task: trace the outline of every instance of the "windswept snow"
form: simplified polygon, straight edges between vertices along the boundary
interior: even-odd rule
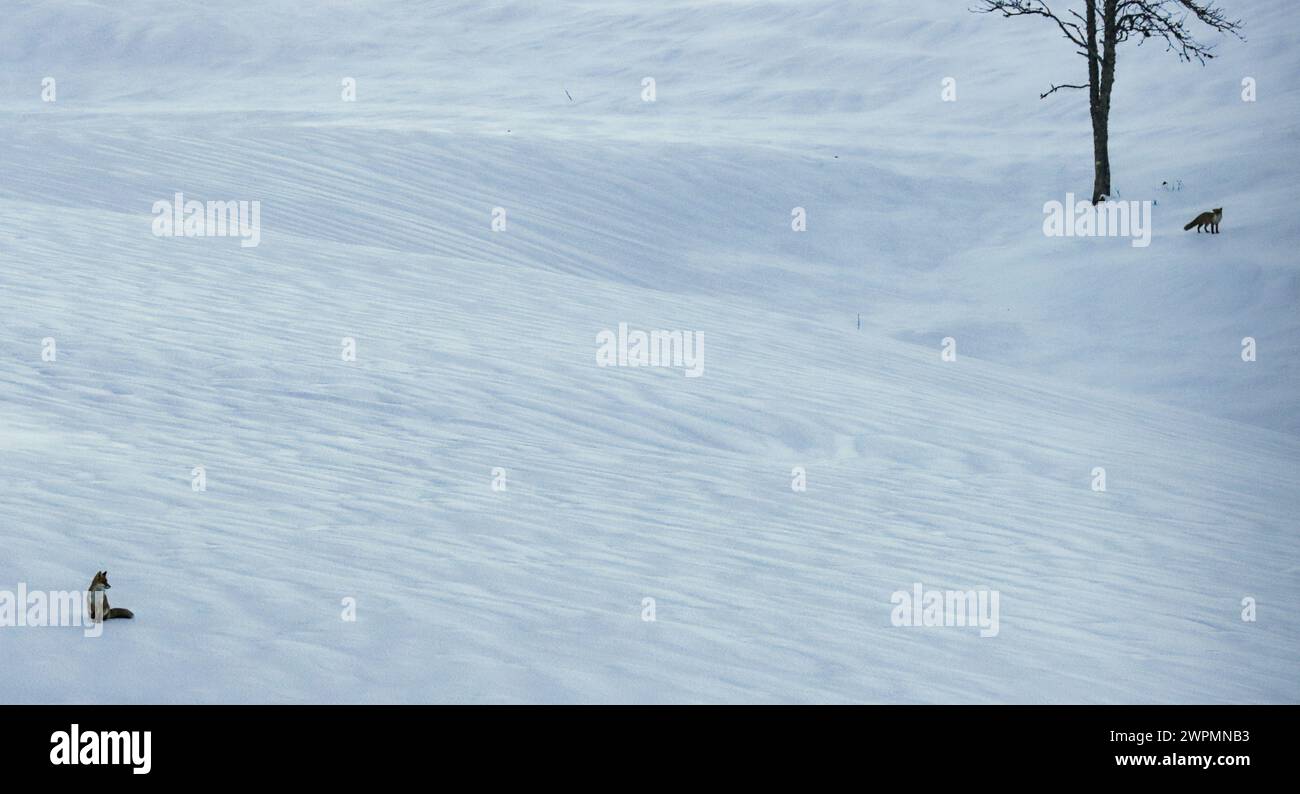
[[[76,590],[107,568],[112,602],[137,614],[88,639],[76,628],[0,628],[0,702],[1288,702],[1300,700],[1300,474],[1297,94],[1294,7],[1283,0],[1223,0],[1249,27],[1206,67],[1184,65],[1152,45],[1122,52],[1112,123],[1112,162],[1121,198],[1155,200],[1153,243],[1043,236],[1043,203],[1089,192],[1091,138],[1082,94],[1037,95],[1084,67],[1047,23],[967,14],[965,3],[765,2],[225,2],[218,8],[150,0],[132,3],[21,1],[0,28],[0,590]],[[597,334],[620,325],[702,333],[704,372],[597,366]],[[198,201],[259,200],[262,239],[154,237],[150,207],[180,192]],[[892,592],[925,588],[999,592],[999,631],[891,626]],[[1186,220],[1223,205],[1222,235],[1183,232]],[[356,78],[357,102],[340,100],[342,78]],[[956,79],[957,102],[940,101],[943,77]],[[40,101],[44,77],[57,78],[57,101]],[[1257,81],[1258,102],[1241,101],[1243,77]],[[791,230],[792,208],[807,210],[807,232]],[[940,359],[943,338],[956,339],[956,361]],[[1241,360],[1245,336],[1257,342],[1258,360]],[[656,102],[641,101],[645,76],[655,78]],[[1243,598],[1255,599],[1258,620],[1242,621]],[[807,471],[807,491],[791,490],[794,468]]]

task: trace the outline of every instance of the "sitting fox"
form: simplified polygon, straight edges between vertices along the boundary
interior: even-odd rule
[[[95,623],[107,619],[115,619],[119,618],[130,619],[134,617],[130,610],[123,608],[110,608],[107,598],[103,591],[111,588],[106,575],[106,571],[101,571],[96,574],[90,585],[87,600],[88,615]]]
[[[1194,225],[1197,229],[1199,234],[1202,227],[1209,226],[1209,233],[1219,233],[1219,225],[1222,215],[1223,208],[1216,208],[1214,210],[1202,213],[1184,227],[1184,230],[1190,230]]]

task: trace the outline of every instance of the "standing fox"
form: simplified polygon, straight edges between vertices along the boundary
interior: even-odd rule
[[[1199,234],[1202,227],[1208,226],[1211,233],[1219,233],[1219,225],[1222,215],[1223,208],[1216,208],[1214,210],[1202,213],[1184,227],[1184,230],[1190,230],[1194,225],[1197,229]]]
[[[106,571],[99,571],[92,580],[87,597],[87,605],[89,617],[96,622],[107,619],[115,619],[119,618],[130,619],[134,617],[130,610],[123,608],[110,608],[107,598],[103,591],[111,588],[106,575]]]

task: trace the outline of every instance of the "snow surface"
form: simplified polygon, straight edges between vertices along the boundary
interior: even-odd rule
[[[1044,237],[1042,204],[1092,187],[1086,97],[1038,92],[1081,77],[1082,62],[1046,22],[974,15],[955,2],[318,2],[43,1],[8,3],[0,35],[0,590],[84,588],[96,570],[109,570],[112,603],[137,613],[90,640],[77,628],[0,628],[0,702],[1295,702],[1300,699],[1299,391],[1296,16],[1289,0],[1225,1],[1249,26],[1206,67],[1182,64],[1152,44],[1122,51],[1112,121],[1112,160],[1119,197],[1157,200],[1153,243]],[[262,243],[153,237],[151,206],[178,191],[198,200],[261,200]],[[596,367],[596,334],[619,326],[703,331],[705,372]],[[891,626],[891,592],[925,587],[1000,592],[1000,632]],[[1192,215],[1223,205],[1222,235],[1183,232]],[[358,102],[341,102],[340,80],[356,77]],[[57,78],[57,102],[40,101],[42,77]],[[807,208],[808,232],[790,230],[794,206]],[[1258,340],[1258,361],[1241,361],[1242,337]],[[357,339],[358,361],[341,361],[341,338]],[[941,102],[942,78],[956,78],[958,101]],[[1245,76],[1258,81],[1258,102],[1240,101]],[[191,490],[192,467],[206,467],[207,492]],[[807,468],[807,492],[790,489],[793,467]],[[640,100],[644,76],[656,78],[657,102]],[[1240,619],[1244,597],[1257,599],[1258,621]],[[957,339],[957,361],[939,358],[945,336]],[[508,490],[492,491],[492,467],[506,469]],[[496,206],[509,212],[506,232],[489,227]],[[43,338],[57,339],[57,361],[41,360]],[[1095,466],[1106,467],[1107,491],[1091,490]],[[657,620],[642,620],[642,599],[655,598]],[[347,597],[357,599],[357,621],[340,618]]]

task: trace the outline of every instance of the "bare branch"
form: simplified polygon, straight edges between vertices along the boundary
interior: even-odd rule
[[[1076,84],[1068,84],[1060,85],[1052,84],[1050,90],[1044,93],[1040,94],[1040,99],[1044,99],[1059,90],[1064,89],[1086,89],[1090,87],[1090,84],[1074,85]]]
[[[1193,22],[1198,22],[1216,32],[1231,35],[1243,41],[1241,20],[1230,18],[1217,4],[1217,0],[1082,0],[1083,4],[1105,3],[1116,11],[1113,44],[1136,38],[1140,43],[1152,38],[1162,41],[1182,61],[1203,63],[1214,57],[1214,44],[1197,39],[1192,29]],[[978,13],[996,13],[1006,17],[1037,16],[1052,20],[1063,35],[1083,51],[1088,49],[1087,23],[1083,15],[1073,8],[1066,9],[1064,15],[1057,14],[1046,0],[980,0],[979,5],[969,10]]]
[[[1085,46],[1085,35],[1078,24],[1063,19],[1051,10],[1044,0],[981,0],[981,5],[970,10],[976,13],[999,13],[1004,17],[1027,16],[1039,16],[1052,20],[1067,39],[1081,47]]]
[[[1214,44],[1197,39],[1191,28],[1192,19],[1198,21],[1213,31],[1230,35],[1244,41],[1241,31],[1243,22],[1229,18],[1212,0],[1119,0],[1115,41],[1122,42],[1132,38],[1139,39],[1139,44],[1149,39],[1158,39],[1165,43],[1167,51],[1173,52],[1181,61],[1203,63],[1214,57]]]

